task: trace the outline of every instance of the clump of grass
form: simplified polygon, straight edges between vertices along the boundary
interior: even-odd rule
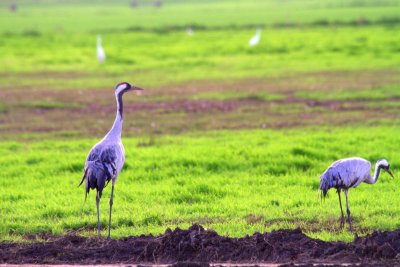
[[[69,103],[53,101],[34,101],[26,103],[23,106],[31,108],[36,108],[52,110],[53,109],[70,109],[79,108],[80,106],[79,104],[75,103]]]
[[[260,223],[260,222],[264,221],[264,217],[261,215],[259,215],[249,214],[245,216],[245,219],[247,223],[251,225]]]
[[[0,103],[0,113],[7,113],[9,109],[7,105],[1,102]]]
[[[361,89],[345,88],[347,89],[335,89],[327,91],[322,90],[308,91],[299,91],[295,92],[295,96],[301,98],[305,99],[322,100],[364,100],[364,101],[392,99],[396,97],[400,97],[400,87],[396,84],[388,84],[380,87]]]
[[[263,92],[252,93],[237,91],[216,91],[214,92],[205,92],[199,93],[191,97],[194,99],[220,100],[244,100],[265,101],[280,100],[285,98],[286,97],[280,94]]]
[[[40,37],[41,35],[41,33],[39,31],[35,30],[25,30],[22,34],[22,36],[29,37]]]

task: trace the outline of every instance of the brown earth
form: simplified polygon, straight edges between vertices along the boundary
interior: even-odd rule
[[[89,238],[72,234],[64,236],[40,236],[47,241],[41,242],[10,243],[6,242],[0,242],[0,263],[7,264],[97,264],[170,264],[178,262],[180,266],[206,266],[210,263],[248,263],[252,265],[259,263],[299,264],[305,266],[311,264],[360,264],[364,266],[393,266],[400,265],[400,230],[381,232],[377,231],[365,237],[356,237],[352,243],[336,242],[326,242],[306,236],[300,229],[290,230],[278,230],[263,234],[259,233],[241,238],[233,238],[220,236],[212,230],[208,230],[199,225],[193,225],[187,230],[178,229],[173,230],[167,229],[163,235],[157,236],[147,236],[129,237],[117,240],[108,240],[101,238]]]
[[[140,97],[130,93],[124,96],[124,109],[125,113],[124,128],[124,136],[180,133],[207,130],[255,128],[279,128],[302,127],[321,125],[338,125],[373,124],[381,122],[400,123],[400,98],[395,94],[379,98],[365,98],[333,100],[325,99],[306,99],[307,93],[338,91],[377,90],[400,82],[398,71],[392,70],[374,71],[330,72],[311,73],[274,77],[255,78],[237,81],[213,81],[191,82],[186,84],[146,89]],[[98,88],[94,89],[74,88],[67,90],[53,90],[43,85],[38,88],[29,87],[13,88],[0,88],[0,138],[14,140],[20,136],[31,138],[35,133],[42,137],[44,133],[54,137],[63,137],[102,136],[112,124],[115,114],[115,101],[112,88]],[[63,76],[56,73],[38,73],[38,78],[50,76],[62,82]],[[263,95],[279,96],[270,100],[263,98]],[[303,92],[303,98],[298,94]]]

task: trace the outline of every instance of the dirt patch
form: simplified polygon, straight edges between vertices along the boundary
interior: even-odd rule
[[[178,262],[225,262],[270,263],[299,263],[304,264],[315,263],[334,264],[351,263],[391,265],[391,266],[400,264],[400,230],[381,232],[377,231],[365,237],[357,238],[351,243],[337,242],[326,242],[306,236],[300,229],[290,230],[280,230],[262,234],[258,233],[241,238],[234,238],[219,236],[214,230],[207,230],[199,225],[193,225],[187,230],[178,229],[172,230],[168,228],[163,235],[157,236],[150,235],[146,236],[130,237],[117,240],[108,240],[101,238],[88,238],[76,235],[69,235],[58,237],[50,237],[44,242],[22,243],[14,243],[4,242],[0,243],[0,263],[15,264],[25,263],[48,264],[108,264],[122,263],[126,264],[139,263],[155,263],[162,264]]]
[[[148,102],[150,103],[138,102],[139,103],[126,104],[124,107],[124,111],[128,112],[132,112],[146,110],[161,110],[164,112],[183,112],[187,113],[216,112],[229,112],[234,110],[242,106],[251,106],[263,104],[266,101],[236,100],[177,100],[175,101],[170,101],[154,103]],[[101,112],[101,111],[109,113],[115,111],[115,105],[106,107],[95,104],[92,105],[86,110],[91,111]],[[81,112],[80,110],[76,110],[77,112]]]
[[[145,94],[163,94],[170,95],[170,94],[183,96],[192,95],[203,92],[215,92],[234,91],[241,92],[256,93],[261,91],[273,93],[291,93],[301,91],[327,91],[341,89],[350,89],[354,90],[379,87],[388,84],[396,84],[400,82],[399,71],[395,70],[364,70],[360,71],[333,71],[289,74],[282,76],[277,76],[254,78],[240,80],[222,81],[194,81],[185,83],[178,86],[176,85],[162,86]]]
[[[180,85],[148,88],[139,96],[129,93],[124,96],[124,136],[132,136],[154,134],[176,134],[194,131],[228,129],[287,128],[323,125],[373,124],[388,121],[399,123],[400,99],[395,93],[388,93],[387,97],[374,99],[357,98],[353,99],[321,99],[307,98],[313,91],[350,90],[364,90],[369,87],[380,91],[382,86],[400,83],[399,72],[394,70],[381,70],[383,71],[325,72],[258,78],[236,81],[195,81]],[[44,86],[39,88],[4,88],[0,92],[0,106],[3,105],[3,109],[0,113],[0,136],[4,139],[14,139],[21,134],[30,133],[39,134],[48,133],[48,136],[97,136],[108,131],[115,117],[115,100],[112,88],[53,90]],[[52,73],[41,73],[37,75],[52,75]]]

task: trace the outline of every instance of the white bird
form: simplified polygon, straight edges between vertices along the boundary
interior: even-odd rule
[[[111,180],[112,184],[110,200],[110,207],[108,231],[108,240],[110,237],[111,217],[113,201],[114,186],[118,176],[124,164],[125,158],[125,154],[124,147],[121,140],[121,135],[123,120],[123,104],[122,97],[124,93],[133,90],[142,90],[141,88],[133,86],[126,82],[118,83],[115,89],[115,94],[117,105],[116,117],[113,126],[104,138],[91,149],[86,160],[83,177],[79,185],[80,186],[86,178],[85,201],[90,189],[96,189],[96,200],[98,223],[98,236],[100,236],[100,219],[99,204],[102,192],[107,183]]]
[[[98,60],[100,63],[104,63],[106,56],[106,55],[101,43],[102,42],[101,37],[99,34],[97,37],[97,47],[96,52]]]
[[[260,42],[261,36],[262,31],[261,28],[257,28],[256,33],[249,41],[249,46],[255,46]]]
[[[383,159],[377,161],[375,167],[374,175],[371,177],[371,163],[365,159],[354,157],[352,158],[347,158],[336,161],[330,165],[320,177],[320,188],[325,198],[329,189],[334,188],[337,190],[341,212],[341,217],[340,228],[344,226],[345,221],[341,202],[340,191],[343,190],[346,198],[346,206],[350,231],[352,230],[350,215],[350,211],[348,203],[348,189],[356,187],[363,182],[370,184],[373,184],[377,182],[381,169],[389,173],[393,178],[393,175],[390,169],[390,165],[387,160]]]
[[[188,36],[192,36],[193,35],[193,31],[192,27],[188,27],[186,30]]]

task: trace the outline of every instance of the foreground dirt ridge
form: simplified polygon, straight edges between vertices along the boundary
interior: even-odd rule
[[[58,237],[50,237],[46,242],[20,243],[0,242],[0,264],[19,264],[23,263],[38,264],[128,264],[140,263],[159,264],[169,264],[181,262],[214,263],[222,262],[273,263],[330,263],[334,264],[349,263],[361,263],[369,265],[375,263],[394,266],[400,264],[400,230],[381,232],[377,231],[365,237],[357,238],[352,243],[338,242],[326,242],[306,236],[300,229],[290,230],[279,230],[264,234],[256,233],[254,235],[241,238],[232,238],[220,236],[213,230],[207,230],[196,224],[185,230],[178,228],[174,230],[167,229],[165,233],[159,236],[145,235],[114,240],[106,240],[102,238],[89,238],[76,235],[69,235]]]

